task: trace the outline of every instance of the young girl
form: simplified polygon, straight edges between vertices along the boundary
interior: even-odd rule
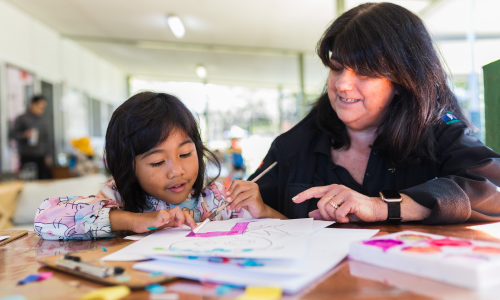
[[[244,182],[234,182],[231,194],[219,183],[212,180],[204,190],[205,174],[205,158],[219,166],[217,159],[202,143],[197,123],[193,116],[180,100],[173,96],[162,93],[143,92],[135,95],[123,103],[113,114],[107,130],[105,152],[107,169],[114,178],[97,195],[88,197],[63,197],[46,199],[40,206],[35,216],[34,227],[36,234],[45,239],[87,239],[107,237],[113,237],[115,231],[127,230],[139,233],[159,228],[187,225],[194,229],[197,222],[203,221],[224,202],[223,196],[228,196],[228,201],[233,203],[216,216],[216,220],[238,217],[246,211],[240,208],[246,208],[254,218],[267,217],[268,208],[262,201],[257,184]]]

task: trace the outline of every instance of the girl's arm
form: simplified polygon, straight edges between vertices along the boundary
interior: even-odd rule
[[[231,202],[228,209],[238,210],[244,208],[250,213],[253,218],[265,218],[288,219],[288,218],[271,207],[269,205],[265,204],[260,193],[259,187],[257,184],[250,181],[234,180],[231,185],[230,189],[226,193],[226,198],[228,202]]]
[[[178,206],[171,209],[163,209],[155,211],[142,213],[135,213],[119,210],[112,210],[109,214],[110,226],[112,231],[132,231],[138,233],[148,232],[149,230],[161,229],[165,227],[182,227],[184,223],[193,229],[196,228],[196,224],[192,217],[185,211],[182,211]]]
[[[248,181],[235,180],[228,191],[222,184],[216,181],[207,187],[204,192],[205,196],[201,196],[197,208],[201,213],[200,221],[204,221],[208,216],[224,203],[224,199],[229,202],[233,202],[217,215],[216,220],[221,220],[238,217],[269,218],[287,219],[286,217],[263,202],[258,185]]]
[[[71,197],[49,198],[43,201],[37,211],[34,222],[34,230],[41,238],[49,240],[70,239],[78,239],[85,240],[106,237],[115,237],[110,225],[109,214],[112,209],[118,209],[119,205],[115,200],[111,199],[101,191],[95,196],[85,197]]]
[[[113,182],[109,182],[96,196],[85,197],[66,197],[46,199],[39,207],[34,220],[34,230],[41,237],[48,240],[75,239],[85,240],[108,237],[114,237],[116,231],[126,230],[140,233],[159,228],[174,226],[181,227],[183,223],[193,228],[197,227],[195,221],[185,212],[181,211],[178,207],[171,209],[160,209],[156,211],[141,213],[135,213],[124,211],[119,208],[120,196],[115,187]]]

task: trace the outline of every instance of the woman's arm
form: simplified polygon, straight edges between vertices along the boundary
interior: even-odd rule
[[[423,221],[427,224],[459,223],[466,221],[500,221],[500,155],[484,145],[476,138],[466,133],[467,127],[461,122],[449,124],[442,122],[436,131],[439,177],[434,180],[400,191],[413,199],[423,206],[431,210],[430,216]]]
[[[333,184],[328,186],[316,187],[307,190],[299,194],[292,199],[296,204],[312,198],[320,198],[317,205],[318,209],[310,213],[310,217],[317,219],[336,221],[342,223],[357,221],[374,222],[387,220],[388,212],[388,205],[378,197],[369,197],[359,193],[345,186]],[[431,210],[419,204],[405,194],[402,194],[401,211],[402,222],[423,220],[430,215]],[[338,206],[338,208],[334,208],[330,201]]]
[[[401,194],[402,198],[401,207],[401,217],[403,222],[412,221],[420,221],[425,219],[430,216],[431,210],[421,205],[415,201],[407,195]],[[387,204],[380,199],[380,201],[384,203],[385,207],[384,211],[384,215],[382,217],[383,221],[387,220]]]

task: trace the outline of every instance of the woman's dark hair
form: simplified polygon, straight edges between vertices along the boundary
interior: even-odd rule
[[[198,175],[193,186],[195,198],[199,197],[205,183],[206,172],[205,159],[213,163],[220,170],[220,164],[216,157],[202,143],[198,125],[193,115],[183,103],[176,97],[165,93],[141,92],[127,100],[114,111],[107,129],[105,150],[106,168],[114,178],[116,187],[122,198],[125,211],[142,212],[148,196],[140,186],[135,174],[136,167],[135,160],[136,156],[140,155],[161,144],[173,133],[178,130],[185,132],[193,141],[197,150],[199,168]],[[210,180],[215,180],[218,176]]]
[[[449,111],[466,124],[471,126],[462,112],[455,96],[447,84],[447,76],[433,47],[432,40],[421,19],[407,9],[392,3],[366,3],[349,10],[336,19],[325,32],[317,45],[316,50],[324,65],[332,69],[337,69],[331,64],[333,60],[359,74],[373,78],[385,77],[394,84],[397,92],[390,105],[387,114],[378,129],[378,135],[371,148],[378,151],[387,160],[395,166],[402,166],[417,163],[423,160],[436,160],[434,142],[434,126],[445,112]],[[350,148],[350,141],[344,124],[338,117],[331,106],[326,89],[314,105],[312,112],[316,114],[317,126],[332,136],[334,149]]]

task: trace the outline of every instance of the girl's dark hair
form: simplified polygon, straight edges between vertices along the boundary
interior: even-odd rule
[[[193,187],[194,191],[194,197],[199,197],[205,183],[206,172],[205,159],[213,163],[220,170],[220,164],[216,157],[202,143],[198,125],[193,115],[181,101],[174,96],[165,93],[141,92],[127,100],[114,111],[107,129],[105,150],[106,168],[113,177],[117,188],[121,196],[125,210],[133,212],[143,212],[148,196],[140,186],[135,174],[136,167],[135,162],[136,157],[163,143],[174,131],[179,130],[183,131],[191,138],[195,145],[198,157],[199,171]],[[216,180],[218,176],[210,180]]]
[[[384,158],[395,166],[414,164],[426,159],[431,161],[436,160],[434,142],[434,127],[446,110],[450,111],[467,125],[471,126],[460,109],[456,97],[447,85],[447,76],[433,47],[432,40],[421,19],[407,9],[392,3],[366,3],[349,10],[336,19],[325,32],[317,45],[316,51],[325,66],[335,69],[330,60],[335,60],[345,68],[349,68],[362,75],[374,78],[386,77],[394,84],[397,92],[392,101],[384,120],[378,129],[378,136],[371,148],[377,150]],[[334,149],[350,148],[350,141],[344,124],[338,117],[331,106],[326,89],[313,106],[312,113],[316,114],[317,126],[332,136]]]

